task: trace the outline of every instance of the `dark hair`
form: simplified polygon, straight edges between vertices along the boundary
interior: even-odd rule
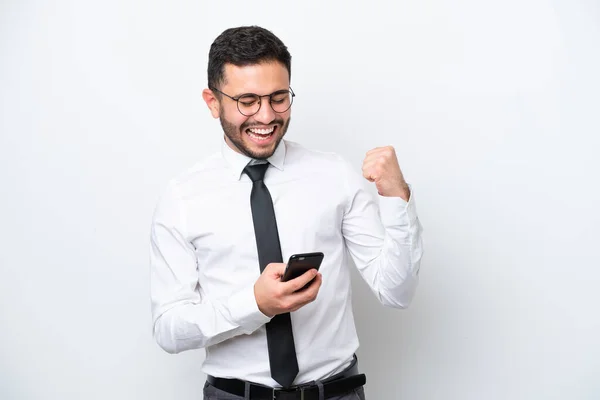
[[[291,56],[287,48],[281,40],[268,30],[257,26],[244,26],[242,27],[230,28],[221,33],[214,41],[210,47],[208,67],[208,88],[218,88],[224,81],[224,75],[225,65],[229,63],[239,67],[257,64],[263,62],[277,61],[283,64],[286,68],[291,79]]]

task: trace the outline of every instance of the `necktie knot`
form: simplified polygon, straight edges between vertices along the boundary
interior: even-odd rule
[[[250,178],[253,182],[263,180],[265,174],[267,169],[268,169],[269,165],[268,163],[262,163],[264,164],[248,165],[245,167],[244,171]]]

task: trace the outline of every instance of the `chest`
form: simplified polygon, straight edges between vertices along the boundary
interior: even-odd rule
[[[250,200],[252,181],[242,180],[187,198],[186,211],[188,239],[195,247],[200,269],[219,260],[229,259],[229,264],[243,260],[254,260],[257,256],[254,229]],[[293,253],[318,251],[325,245],[341,239],[341,227],[346,200],[341,187],[326,180],[303,178],[265,180],[272,199],[284,261]]]

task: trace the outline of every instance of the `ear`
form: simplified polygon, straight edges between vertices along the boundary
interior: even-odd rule
[[[204,89],[202,93],[202,96],[204,100],[212,114],[213,118],[219,118],[220,104],[214,93],[209,89]]]

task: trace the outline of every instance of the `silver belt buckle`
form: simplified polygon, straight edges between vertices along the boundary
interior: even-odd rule
[[[275,400],[277,399],[277,397],[276,393],[281,390],[277,388],[273,388],[272,391],[272,399]]]
[[[277,400],[277,396],[276,393],[282,389],[274,388],[272,390],[272,398],[273,400]],[[299,387],[296,389],[300,391],[300,400],[304,400],[304,387]]]

